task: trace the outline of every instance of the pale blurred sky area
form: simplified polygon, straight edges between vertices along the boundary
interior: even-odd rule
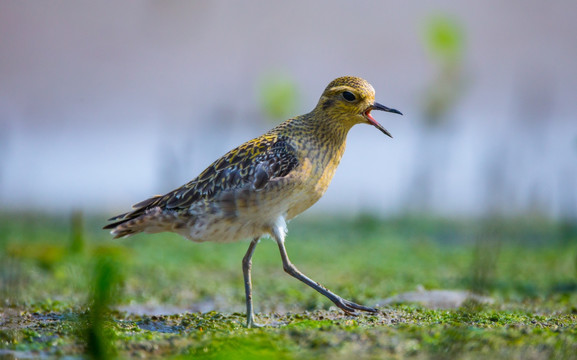
[[[407,1],[40,1],[2,0],[0,4],[0,210],[63,212],[75,209],[112,215],[151,195],[167,192],[193,178],[221,154],[267,130],[283,119],[271,117],[262,99],[271,93],[287,94],[287,114],[296,115],[311,111],[328,82],[342,75],[359,75],[373,84],[378,102],[402,111],[405,116],[376,112],[373,116],[395,136],[392,140],[370,126],[356,126],[349,134],[347,151],[326,195],[310,212],[375,213],[390,215],[414,212],[451,216],[520,215],[537,213],[555,218],[577,219],[577,2],[573,0]],[[430,35],[436,31],[458,45],[447,53],[435,48]]]

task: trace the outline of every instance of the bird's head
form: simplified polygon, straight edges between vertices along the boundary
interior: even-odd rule
[[[390,133],[372,117],[371,110],[379,110],[403,115],[400,111],[387,107],[376,102],[374,98],[375,92],[372,86],[365,80],[361,78],[348,76],[335,79],[327,86],[322,95],[317,106],[316,110],[323,112],[333,120],[340,121],[350,126],[361,123],[369,124],[374,126],[382,132],[392,138]]]

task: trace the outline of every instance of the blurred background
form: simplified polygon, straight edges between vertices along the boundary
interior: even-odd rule
[[[0,1],[0,209],[66,212],[73,209],[112,215],[153,194],[165,193],[193,178],[220,155],[287,118],[310,111],[331,79],[345,75],[362,76],[374,85],[378,102],[404,112],[403,117],[377,112],[375,116],[395,137],[391,140],[369,126],[356,126],[349,134],[347,151],[327,195],[310,210],[348,213],[371,212],[378,214],[430,213],[451,216],[483,216],[489,214],[536,214],[563,220],[577,219],[577,48],[575,44],[577,3],[573,1],[489,1],[474,3],[454,1],[368,2],[335,1],[322,3],[305,2],[149,1],[130,2]]]
[[[347,150],[326,196],[290,226],[290,256],[305,273],[356,303],[385,307],[386,332],[354,336],[354,357],[381,357],[384,350],[398,357],[458,358],[459,349],[479,351],[473,358],[575,358],[574,328],[577,299],[577,2],[573,0],[402,1],[124,1],[0,0],[0,345],[29,358],[86,354],[92,358],[111,358],[115,347],[122,355],[150,357],[152,347],[176,354],[196,346],[207,357],[207,343],[225,341],[238,358],[234,331],[219,327],[223,316],[209,311],[244,312],[245,298],[240,265],[247,243],[193,245],[174,234],[138,235],[118,242],[101,229],[106,219],[155,194],[163,194],[191,180],[219,156],[286,119],[312,110],[328,83],[341,75],[365,77],[375,88],[377,102],[402,111],[404,116],[375,111],[374,117],[395,136],[392,140],[370,126],[355,126],[349,133]],[[284,274],[274,242],[263,241],[257,250],[253,274],[256,311],[262,316],[296,313],[295,319],[310,319],[306,310],[330,309],[331,302]],[[341,343],[323,335],[309,345],[293,335],[300,327],[275,328],[274,350],[310,348],[309,358],[319,358],[319,347],[343,349]],[[458,309],[450,313],[411,312],[417,317],[396,316],[397,303],[417,303],[434,310],[445,291],[462,298],[442,308]],[[167,327],[164,319],[149,316],[189,313],[179,326]],[[149,347],[150,334],[183,333],[192,341],[162,337]],[[514,351],[522,346],[534,352],[495,356],[490,351]],[[235,313],[228,321],[240,329],[243,317]],[[372,354],[365,339],[379,339]],[[470,291],[484,296],[464,303]],[[352,358],[346,352],[324,358]],[[421,327],[423,313],[433,321]],[[537,314],[530,321],[521,314]]]

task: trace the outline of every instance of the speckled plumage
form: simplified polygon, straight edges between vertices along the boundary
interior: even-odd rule
[[[363,79],[355,77],[340,77],[331,82],[324,91],[315,109],[309,113],[287,120],[263,135],[247,142],[232,150],[213,163],[196,178],[181,187],[161,196],[155,196],[133,206],[133,210],[110,219],[113,223],[106,226],[116,238],[143,232],[173,231],[196,242],[209,241],[227,242],[250,238],[254,239],[243,262],[245,270],[245,286],[250,285],[250,258],[258,239],[264,235],[271,235],[280,244],[282,256],[284,248],[285,223],[311,206],[325,193],[345,150],[346,136],[352,126],[361,123],[369,123],[390,136],[369,114],[373,109],[400,113],[374,102],[374,91],[372,86]],[[342,306],[333,298],[314,285],[322,286],[307,278],[315,284],[308,284],[328,297],[346,312],[354,313],[354,309],[366,310],[371,308]],[[254,324],[252,317],[252,304],[248,305],[251,290],[247,287],[247,313],[249,326]],[[283,257],[285,268],[292,265],[288,259]]]

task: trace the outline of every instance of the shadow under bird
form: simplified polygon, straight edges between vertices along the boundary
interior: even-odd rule
[[[403,115],[398,111],[374,102],[374,88],[365,80],[357,77],[346,76],[335,79],[326,87],[317,105],[310,113],[287,120],[266,133],[235,148],[213,163],[196,178],[184,185],[164,195],[157,195],[134,205],[133,210],[109,219],[112,223],[105,226],[115,238],[124,237],[142,232],[153,233],[168,231],[177,233],[195,242],[230,242],[245,239],[252,239],[242,263],[246,296],[247,327],[256,326],[252,304],[251,261],[255,248],[261,237],[268,235],[275,240],[279,248],[285,272],[308,285],[329,299],[347,314],[358,315],[358,311],[377,312],[374,308],[364,306],[342,298],[302,273],[291,263],[285,248],[286,223],[318,201],[326,191],[345,150],[347,132],[356,124],[370,124],[391,137],[390,133],[372,117],[371,110],[379,110]]]

